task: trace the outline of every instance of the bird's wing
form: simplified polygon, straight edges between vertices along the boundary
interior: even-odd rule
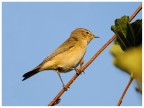
[[[62,53],[72,48],[73,46],[74,48],[74,45],[78,42],[76,41],[79,41],[74,38],[70,38],[68,39],[62,44],[52,53],[46,58],[44,60],[40,65],[41,65],[46,62],[50,60],[54,57],[61,53]]]

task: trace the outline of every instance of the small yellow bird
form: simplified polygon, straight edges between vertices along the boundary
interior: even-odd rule
[[[45,57],[44,61],[32,70],[28,72],[23,75],[24,78],[23,81],[39,72],[46,70],[56,70],[64,87],[64,84],[60,75],[60,73],[65,73],[77,68],[76,67],[79,65],[79,64],[83,58],[85,54],[87,45],[88,45],[91,40],[95,38],[100,38],[95,36],[88,30],[83,28],[79,28],[75,30],[71,33],[71,34],[69,38],[61,45],[51,54],[46,58]]]

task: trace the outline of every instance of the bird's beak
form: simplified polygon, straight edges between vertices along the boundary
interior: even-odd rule
[[[99,38],[101,37],[95,36],[93,34],[94,38]]]

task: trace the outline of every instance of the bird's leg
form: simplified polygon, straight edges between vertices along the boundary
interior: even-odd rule
[[[80,67],[81,69],[84,63],[84,61],[83,58],[80,62]]]
[[[79,69],[75,68],[72,68],[77,72],[75,73],[79,75],[80,74],[79,71],[82,67],[83,63],[84,65],[84,60],[82,59],[79,64],[80,64],[80,68]],[[84,74],[84,71],[83,72]]]
[[[65,85],[63,81],[61,75],[60,77],[60,73],[57,69],[56,71],[62,83],[63,87],[65,90],[66,92],[67,90],[67,88],[65,88]]]
[[[84,62],[83,58],[80,62],[80,69],[81,69],[84,63]],[[83,73],[85,74],[84,70]]]

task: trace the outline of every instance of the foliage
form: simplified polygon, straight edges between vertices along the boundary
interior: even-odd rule
[[[114,43],[110,49],[111,54],[114,56],[114,60],[113,61],[114,65],[121,69],[122,70],[129,73],[131,76],[135,78],[138,84],[140,92],[141,90],[142,92],[142,20],[136,20],[135,22],[131,23],[129,21],[129,17],[127,16],[123,16],[122,18],[118,19],[115,20],[115,25],[114,25],[110,28],[116,33],[118,37],[116,39]]]

